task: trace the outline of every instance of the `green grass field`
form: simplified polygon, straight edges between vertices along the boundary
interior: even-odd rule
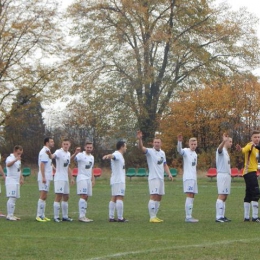
[[[244,185],[243,179],[237,179],[232,184],[232,192],[226,204],[226,216],[233,220],[229,223],[215,223],[216,181],[210,181],[205,177],[200,177],[198,181],[199,187],[199,193],[195,199],[193,216],[199,219],[200,223],[184,223],[184,205],[185,197],[182,191],[182,179],[179,175],[173,182],[166,180],[166,194],[163,198],[158,216],[163,219],[164,223],[149,223],[147,205],[149,197],[147,179],[143,178],[127,179],[126,196],[124,206],[124,216],[129,219],[129,223],[108,223],[108,204],[110,197],[109,177],[102,177],[97,180],[93,191],[93,195],[88,204],[88,217],[95,220],[91,223],[82,223],[77,221],[78,198],[76,194],[76,187],[72,186],[69,207],[69,215],[76,220],[72,222],[53,223],[53,221],[45,223],[39,223],[35,221],[36,206],[38,198],[38,192],[36,177],[32,175],[25,180],[25,184],[21,188],[21,198],[17,201],[15,214],[23,219],[16,222],[8,221],[3,218],[0,219],[0,259],[88,259],[198,259],[259,259],[259,248],[257,244],[260,240],[260,224],[251,222],[243,223],[243,207]],[[47,201],[46,216],[53,218],[53,185]],[[2,181],[2,195],[0,199],[0,211],[6,212],[5,189]]]

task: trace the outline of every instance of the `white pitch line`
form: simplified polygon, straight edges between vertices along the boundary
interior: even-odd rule
[[[146,253],[162,251],[166,250],[188,248],[201,247],[209,246],[222,245],[230,244],[238,242],[251,242],[260,241],[260,238],[257,238],[253,239],[247,239],[231,240],[227,240],[218,242],[208,243],[199,244],[187,245],[174,246],[161,248],[156,248],[145,250],[131,251],[119,253],[103,256],[91,258],[84,259],[87,260],[103,260],[113,258],[122,257],[120,256],[134,255]]]

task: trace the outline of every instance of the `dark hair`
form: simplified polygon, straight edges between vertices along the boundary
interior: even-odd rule
[[[89,144],[93,145],[93,142],[89,141],[87,141],[86,140],[85,145],[91,145]]]
[[[46,137],[44,140],[44,144],[45,146],[47,142],[48,143],[51,139],[52,140],[54,139],[51,137]]]
[[[258,130],[253,130],[252,135],[251,133],[251,137],[255,134],[260,134],[260,131]]]
[[[127,142],[121,140],[119,141],[118,141],[116,145],[116,149],[119,150],[122,148],[120,147],[124,147],[126,143]]]
[[[65,138],[61,140],[63,141],[61,142],[69,142],[71,141],[67,138]]]
[[[21,145],[15,145],[13,149],[13,151],[15,151],[19,150],[23,151],[23,149]]]

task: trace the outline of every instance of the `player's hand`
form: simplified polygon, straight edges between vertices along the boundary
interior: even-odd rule
[[[171,174],[167,177],[172,181],[173,181],[173,176]]]
[[[42,183],[46,184],[46,178],[44,176],[42,179]]]
[[[182,142],[183,141],[183,137],[182,134],[179,134],[177,137],[179,142]]]
[[[73,177],[71,179],[71,184],[74,185],[75,183],[75,181]]]
[[[241,151],[242,149],[240,145],[238,144],[235,146],[237,151]]]
[[[102,157],[103,160],[110,159],[109,156],[110,155],[106,155]]]
[[[77,154],[81,152],[81,147],[77,147],[75,150],[75,154]]]
[[[24,183],[24,178],[22,176],[20,179],[20,185],[23,185]]]
[[[141,139],[143,135],[141,131],[139,129],[137,132],[137,138],[140,139]]]

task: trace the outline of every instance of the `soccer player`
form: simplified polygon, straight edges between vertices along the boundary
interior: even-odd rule
[[[110,179],[111,191],[112,194],[111,199],[109,203],[109,222],[128,222],[128,220],[123,217],[123,211],[124,207],[123,200],[124,199],[126,186],[125,185],[125,161],[123,155],[126,151],[127,150],[126,143],[123,141],[118,141],[116,145],[116,149],[118,149],[112,154],[108,154],[103,156],[103,160],[108,159],[112,160],[111,161],[111,166],[112,174]],[[117,221],[115,218],[115,208],[117,212]]]
[[[1,164],[0,166],[0,173],[2,176],[5,181],[5,174],[3,170]],[[4,215],[4,214],[0,212],[0,217],[6,217],[6,215]],[[0,155],[0,163],[1,161],[1,153]],[[1,192],[1,185],[0,187],[0,194]]]
[[[70,222],[74,220],[68,216],[68,204],[70,187],[69,186],[69,178],[72,184],[74,184],[74,180],[69,166],[70,164],[70,158],[71,158],[69,150],[71,144],[68,139],[63,139],[62,144],[60,149],[56,150],[54,154],[51,155],[49,152],[47,152],[51,158],[56,160],[56,172],[54,178],[54,184],[55,198],[53,206],[54,208],[54,222],[68,221]],[[62,219],[59,218],[60,204],[62,208]]]
[[[23,152],[23,150],[22,146],[18,145],[16,145],[13,150],[13,153],[12,153],[8,156],[6,160],[7,174],[5,181],[6,189],[6,196],[9,198],[7,202],[7,215],[6,219],[12,221],[16,221],[21,219],[15,216],[14,215],[15,207],[17,198],[20,198],[20,184],[23,184],[24,178],[23,180],[23,176],[21,172],[21,156]]]
[[[37,210],[36,221],[41,222],[46,222],[51,220],[45,216],[45,211],[47,195],[49,191],[50,186],[50,182],[53,180],[52,171],[52,161],[49,157],[47,153],[49,153],[50,149],[54,147],[54,142],[53,138],[48,137],[44,139],[44,145],[42,149],[40,150],[38,158],[38,164],[39,168],[38,175],[38,185],[40,193],[40,196],[37,205]]]
[[[165,193],[164,182],[164,172],[166,172],[171,180],[174,180],[170,172],[166,161],[166,157],[164,151],[160,149],[162,143],[160,138],[153,138],[153,148],[147,148],[143,146],[142,137],[142,131],[137,131],[138,146],[145,155],[146,155],[149,172],[148,182],[149,186],[150,199],[148,203],[148,207],[150,218],[150,223],[159,223],[164,221],[158,218],[157,215],[162,197]]]
[[[228,150],[232,145],[232,138],[230,138],[227,134],[223,134],[223,139],[217,149],[216,154],[217,179],[218,199],[217,197],[216,206],[216,222],[227,222],[231,221],[231,220],[225,217],[225,202],[227,198],[228,194],[230,194],[231,186],[231,174],[230,159],[229,155]]]
[[[236,145],[236,149],[244,154],[245,158],[244,168],[243,175],[246,186],[246,190],[244,200],[244,222],[250,221],[250,203],[252,207],[252,221],[260,223],[260,219],[258,216],[258,202],[260,193],[259,192],[259,186],[257,178],[257,172],[259,153],[260,131],[252,131],[251,140],[246,146],[242,148],[239,144]]]
[[[177,150],[180,155],[183,156],[183,185],[184,193],[186,193],[185,211],[186,215],[185,222],[195,223],[199,221],[199,220],[192,217],[192,213],[195,194],[199,193],[198,192],[197,179],[197,173],[196,169],[197,163],[197,154],[195,151],[197,147],[197,139],[193,137],[189,139],[189,148],[182,148],[183,137],[182,135],[178,135],[178,137]]]
[[[94,186],[95,182],[94,173],[93,175],[94,158],[92,154],[91,153],[93,150],[93,143],[88,141],[85,144],[85,151],[78,153],[75,157],[75,162],[76,160],[78,166],[77,185],[77,193],[80,197],[78,204],[79,210],[79,221],[84,222],[92,222],[93,220],[86,217],[87,208],[88,204],[87,201],[89,196],[92,196],[92,186]]]

